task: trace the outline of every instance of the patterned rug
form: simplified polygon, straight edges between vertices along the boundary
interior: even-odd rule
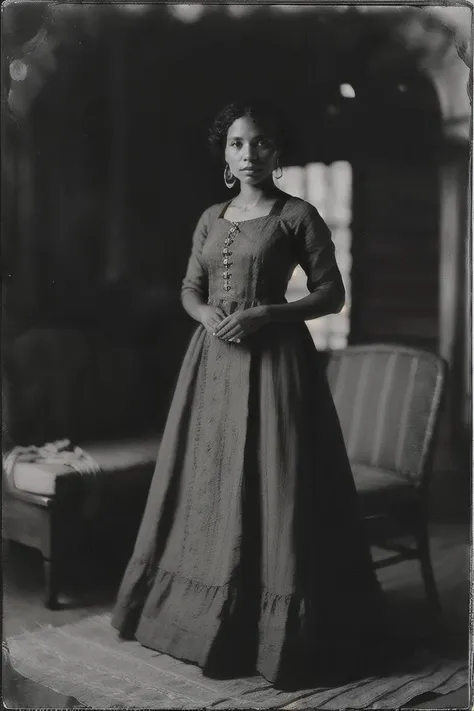
[[[409,672],[395,674],[380,678],[371,677],[336,688],[307,689],[296,692],[277,691],[260,676],[229,680],[215,680],[204,677],[199,668],[145,648],[133,641],[121,641],[110,624],[110,614],[86,618],[77,623],[58,627],[49,626],[8,639],[8,644],[14,668],[29,679],[42,684],[62,694],[74,696],[82,703],[95,709],[117,708],[182,709],[225,708],[282,709],[392,709],[401,707],[424,693],[447,694],[468,684],[467,662],[420,656]]]

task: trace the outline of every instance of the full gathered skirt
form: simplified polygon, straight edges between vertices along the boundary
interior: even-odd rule
[[[137,639],[143,645],[202,666],[205,674],[220,675],[258,672],[275,684],[283,684],[306,671],[320,677],[335,664],[352,668],[376,646],[383,606],[364,533],[359,503],[335,408],[326,379],[323,363],[304,324],[269,325],[240,344],[230,344],[210,335],[199,325],[184,358],[165,429],[144,515],[134,550],[119,591],[112,622],[124,637]]]

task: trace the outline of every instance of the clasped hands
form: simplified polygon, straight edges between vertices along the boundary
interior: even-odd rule
[[[227,317],[221,308],[207,305],[202,307],[200,317],[200,321],[209,333],[216,337],[231,343],[240,343],[242,339],[250,335],[269,322],[269,310],[267,306],[263,305],[237,311]]]

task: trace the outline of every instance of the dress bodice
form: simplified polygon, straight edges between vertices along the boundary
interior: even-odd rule
[[[278,199],[269,215],[238,222],[231,222],[223,217],[228,203],[214,205],[203,213],[194,233],[192,250],[183,284],[183,291],[190,289],[199,292],[208,303],[221,306],[226,312],[259,304],[283,303],[289,280],[296,265],[301,264],[307,276],[308,291],[319,289],[343,291],[342,280],[334,257],[334,245],[328,228],[315,208],[303,200],[285,195],[285,199]]]

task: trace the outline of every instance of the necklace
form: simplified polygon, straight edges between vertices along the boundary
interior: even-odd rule
[[[262,198],[261,199],[261,195],[256,201],[256,202],[250,205],[237,205],[234,200],[236,199],[232,200],[232,205],[233,203],[234,207],[245,212],[249,211],[258,205]]]

